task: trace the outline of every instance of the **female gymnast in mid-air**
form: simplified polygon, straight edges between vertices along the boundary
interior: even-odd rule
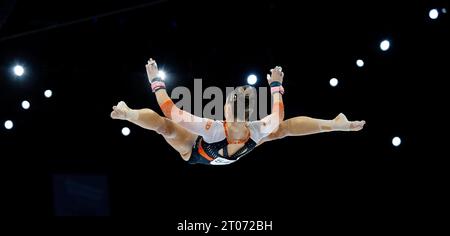
[[[345,115],[341,113],[331,120],[316,119],[304,116],[298,116],[284,121],[284,109],[282,97],[284,90],[282,86],[284,74],[281,67],[275,67],[268,76],[268,81],[271,91],[273,104],[271,114],[258,121],[248,121],[253,111],[250,105],[250,100],[254,97],[256,92],[254,88],[249,86],[238,87],[227,96],[224,108],[225,121],[221,121],[198,117],[178,108],[173,102],[166,92],[164,81],[158,77],[158,69],[155,61],[151,58],[146,65],[147,75],[160,107],[165,117],[158,115],[155,111],[148,109],[130,109],[123,101],[119,102],[117,106],[113,106],[111,117],[115,119],[127,120],[146,129],[152,130],[162,135],[171,146],[180,153],[182,158],[192,164],[225,165],[236,161],[262,143],[290,136],[299,136],[334,131],[360,131],[363,127],[366,121],[348,121]],[[243,112],[238,112],[238,103],[240,99],[245,103]]]

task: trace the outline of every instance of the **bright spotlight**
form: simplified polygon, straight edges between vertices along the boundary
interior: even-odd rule
[[[48,90],[50,89],[46,90],[45,89],[44,95],[46,98],[50,98],[52,95],[52,90]]]
[[[447,13],[447,12],[446,8],[442,8],[442,13],[445,13],[443,14]]]
[[[158,73],[158,75],[161,79],[165,80],[166,76],[166,73],[164,71],[160,70]]]
[[[386,40],[383,40],[380,44],[380,49],[383,51],[387,51],[390,47],[390,41]]]
[[[130,129],[128,127],[124,127],[123,129],[122,127],[121,133],[122,131],[122,135],[127,136],[130,134]]]
[[[14,125],[12,121],[10,120],[8,120],[4,122],[4,127],[9,130],[13,128]]]
[[[438,18],[439,14],[438,10],[436,9],[432,9],[429,11],[429,15],[430,19],[434,19],[433,20]]]
[[[364,61],[362,59],[358,59],[356,62],[356,65],[359,67],[363,67],[364,65]]]
[[[392,145],[396,147],[398,147],[401,143],[401,139],[398,137],[394,137],[392,140]]]
[[[334,78],[330,79],[329,83],[332,87],[336,87],[338,84],[338,79]]]
[[[257,76],[253,74],[252,74],[248,76],[247,79],[247,83],[250,85],[254,85],[257,81]]]
[[[13,71],[15,75],[19,77],[23,75],[25,71],[23,67],[19,65],[15,65],[17,66],[14,66]]]
[[[30,102],[26,101],[28,100],[23,100],[21,104],[22,108],[26,110],[30,108]]]

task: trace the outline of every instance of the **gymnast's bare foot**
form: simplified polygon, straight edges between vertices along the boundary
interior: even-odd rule
[[[358,131],[362,130],[366,122],[364,120],[360,121],[348,121],[347,117],[342,113],[340,113],[337,117],[333,119],[335,122],[335,130],[348,131]]]
[[[127,106],[125,102],[121,101],[117,104],[117,106],[112,106],[113,111],[111,113],[111,118],[114,119],[127,120],[131,118],[130,115],[130,113],[131,109]]]

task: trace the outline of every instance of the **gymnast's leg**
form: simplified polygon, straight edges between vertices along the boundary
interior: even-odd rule
[[[111,118],[116,119],[126,120],[146,129],[152,130],[162,135],[165,139],[174,149],[178,151],[184,160],[188,160],[192,151],[192,147],[198,135],[193,134],[179,125],[168,119],[164,117],[162,117],[151,109],[141,109],[137,110],[129,108],[125,103],[121,101],[116,105],[118,106],[113,106],[113,110],[111,113]]]
[[[264,138],[260,144],[264,142],[283,138],[289,136],[298,136],[307,135],[326,132],[337,131],[359,131],[364,127],[365,121],[349,121],[344,114],[341,113],[332,120],[325,120],[312,118],[304,116],[295,117],[284,121],[280,124],[277,131]]]

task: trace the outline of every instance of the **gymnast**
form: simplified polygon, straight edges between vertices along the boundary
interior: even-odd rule
[[[167,94],[164,80],[158,76],[158,68],[155,60],[150,59],[145,66],[152,90],[163,113],[164,117],[150,109],[131,109],[122,101],[112,108],[111,118],[116,119],[126,120],[146,129],[154,131],[159,134],[181,155],[182,159],[191,164],[222,165],[231,164],[250,152],[256,147],[262,143],[290,136],[298,136],[335,131],[359,131],[364,127],[365,121],[349,121],[345,115],[341,113],[331,120],[316,119],[304,116],[300,116],[284,120],[284,108],[282,96],[284,92],[283,83],[284,74],[282,68],[278,66],[270,70],[271,74],[266,77],[271,90],[272,102],[271,113],[260,120],[249,121],[254,111],[251,105],[256,95],[256,90],[250,86],[244,86],[238,87],[227,96],[224,108],[225,121],[216,120],[195,116],[177,107]]]

